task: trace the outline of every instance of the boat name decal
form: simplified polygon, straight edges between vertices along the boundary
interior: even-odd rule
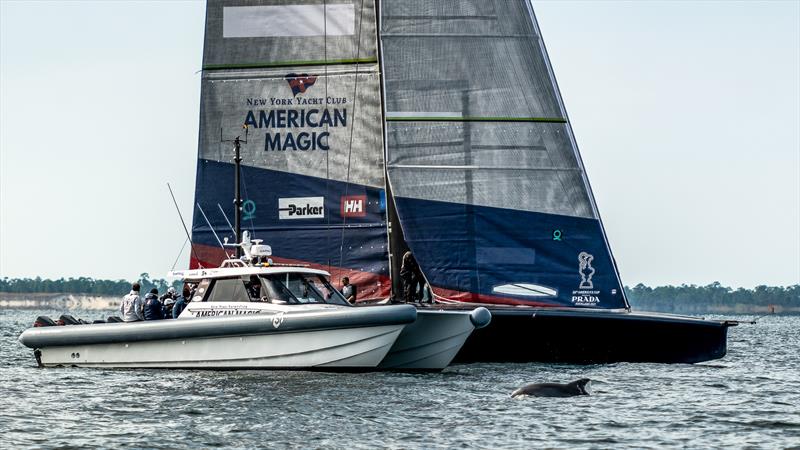
[[[195,317],[214,317],[218,316],[239,315],[244,315],[261,314],[261,310],[251,309],[204,309],[200,310],[194,310]]]
[[[326,151],[330,149],[328,139],[330,135],[328,129],[338,127],[347,127],[347,108],[341,108],[323,109],[314,108],[310,109],[298,109],[248,110],[244,122],[245,126],[257,129],[325,128],[323,132],[307,131],[265,132],[265,138],[264,151],[272,151],[299,150],[303,151],[316,150]],[[329,104],[334,103],[347,103],[347,98],[339,98],[329,97],[327,98],[304,99],[294,98],[247,99],[248,104],[256,100],[267,100],[273,105],[315,104],[325,102]]]

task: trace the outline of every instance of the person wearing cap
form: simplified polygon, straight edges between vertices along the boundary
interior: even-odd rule
[[[139,295],[140,287],[139,283],[133,283],[132,285],[131,292],[124,297],[120,305],[120,314],[124,322],[131,322],[144,320],[144,317],[141,312],[142,310],[142,300]]]
[[[176,301],[177,293],[175,287],[169,287],[166,293],[159,298],[163,306],[164,318],[172,318],[172,310]]]
[[[162,304],[158,297],[158,289],[154,288],[145,296],[144,305],[144,320],[159,320],[164,319],[163,305]]]

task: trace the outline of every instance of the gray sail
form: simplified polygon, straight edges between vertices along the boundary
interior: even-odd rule
[[[626,307],[626,302],[571,130],[530,4],[523,0],[398,0],[381,2],[380,40],[385,87],[386,161],[389,181],[405,238],[436,294],[443,300],[554,306]]]
[[[192,265],[215,266],[225,257],[213,234],[230,235],[226,217],[233,217],[233,173],[231,140],[237,136],[248,141],[242,146],[243,227],[272,246],[275,261],[308,264],[330,270],[336,276],[347,274],[360,285],[362,295],[388,295],[388,258],[386,240],[382,122],[374,2],[367,0],[352,0],[348,2],[264,0],[208,0],[202,78],[196,202],[207,214],[211,227],[197,207],[192,230],[198,256]]]

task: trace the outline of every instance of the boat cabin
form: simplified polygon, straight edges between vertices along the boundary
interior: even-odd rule
[[[240,267],[226,267],[173,272],[172,275],[182,278],[187,282],[197,284],[191,302],[217,302],[240,303],[254,302],[278,305],[313,304],[329,304],[345,306],[350,305],[339,292],[327,281],[328,273],[324,271],[299,267],[273,267],[244,266]]]

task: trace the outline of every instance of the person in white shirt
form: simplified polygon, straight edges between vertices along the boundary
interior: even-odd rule
[[[143,313],[143,304],[140,296],[139,295],[140,287],[139,283],[133,283],[131,292],[124,297],[120,306],[120,313],[124,322],[131,322],[144,320]]]
[[[356,304],[357,290],[356,286],[350,283],[349,277],[346,276],[341,279],[342,285],[341,293],[350,304]]]

